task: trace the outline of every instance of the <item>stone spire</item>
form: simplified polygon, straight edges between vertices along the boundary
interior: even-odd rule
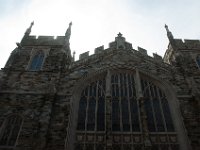
[[[167,32],[167,35],[169,40],[174,39],[174,38],[171,32],[166,24],[165,23],[165,28]]]
[[[25,33],[25,35],[28,35],[26,36],[30,35],[32,26],[34,25],[34,21],[32,21],[29,27],[29,29],[28,27]]]

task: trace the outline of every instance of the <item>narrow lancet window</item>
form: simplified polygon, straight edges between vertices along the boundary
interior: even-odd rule
[[[36,71],[41,70],[44,59],[44,53],[42,52],[40,52],[36,54],[33,58],[30,65],[29,70]]]

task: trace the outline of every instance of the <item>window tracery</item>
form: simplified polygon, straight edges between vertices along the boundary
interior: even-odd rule
[[[110,80],[107,80],[103,77],[96,81],[89,84],[82,92],[79,104],[77,127],[77,137],[80,136],[83,138],[80,142],[77,138],[75,145],[82,144],[84,150],[90,150],[98,149],[99,146],[105,147],[106,143],[105,133],[110,132],[113,137],[112,144],[112,148],[121,150],[130,149],[137,149],[144,150],[143,131],[142,126],[141,119],[145,119],[141,115],[141,107],[139,101],[137,97],[137,87],[135,73],[129,72],[111,72],[111,76]],[[167,149],[171,149],[175,146],[179,146],[176,139],[174,143],[170,139],[177,138],[172,119],[168,102],[164,92],[157,86],[152,82],[146,79],[141,77],[141,89],[143,94],[144,102],[144,108],[146,113],[147,127],[149,132],[149,136],[152,143],[152,148],[156,150]],[[107,100],[105,95],[105,91],[110,91],[111,99],[111,116],[110,120],[111,124],[111,131],[110,131],[106,131],[106,119],[110,119],[106,117]],[[105,84],[110,84],[110,90],[105,89],[108,88]]]
[[[17,115],[12,115],[5,119],[5,120],[2,126],[0,132],[1,130],[0,135],[0,147],[6,147],[4,148],[14,147],[17,139],[18,137],[19,132],[22,124],[22,120],[23,121],[21,117]]]
[[[95,131],[101,131],[105,130],[105,79],[103,79],[93,83],[86,87],[83,91],[81,95],[81,98],[79,103],[78,120],[77,130],[84,131],[82,130]]]

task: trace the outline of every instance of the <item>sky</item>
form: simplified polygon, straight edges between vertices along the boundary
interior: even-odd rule
[[[15,42],[20,42],[26,30],[32,21],[35,23],[32,29],[31,35],[64,36],[70,22],[72,21],[73,25],[72,24],[70,43],[71,50],[76,52],[76,61],[79,57],[80,54],[90,50],[90,55],[94,53],[94,48],[104,45],[104,48],[108,48],[108,44],[113,41],[120,31],[126,39],[126,41],[132,43],[134,50],[139,46],[148,50],[148,55],[152,56],[152,53],[156,53],[163,56],[167,48],[168,42],[164,25],[167,24],[172,32],[175,38],[188,39],[200,39],[200,0],[0,0],[0,68],[3,68],[11,52],[16,46]]]

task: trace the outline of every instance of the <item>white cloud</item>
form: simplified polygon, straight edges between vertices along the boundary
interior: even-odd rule
[[[190,38],[200,38],[199,30],[200,22],[198,19],[198,14],[200,14],[200,2],[193,0],[193,2],[186,0],[165,1],[159,0],[150,1],[120,0],[34,0],[30,1],[24,0],[17,3],[12,0],[4,2],[4,6],[9,8],[4,8],[3,15],[0,20],[0,34],[1,32],[0,41],[0,67],[3,67],[10,53],[15,47],[15,42],[20,41],[26,29],[32,20],[36,21],[31,34],[36,35],[51,35],[55,36],[60,35],[64,35],[70,21],[73,21],[71,40],[71,49],[77,52],[76,59],[78,55],[86,51],[91,51],[90,54],[93,53],[94,48],[103,45],[108,46],[108,43],[113,41],[118,32],[120,32],[125,36],[127,41],[132,43],[134,47],[140,46],[147,49],[149,54],[156,52],[162,56],[164,53],[168,42],[164,28],[164,23],[168,23],[170,28],[173,32],[175,37]],[[0,1],[0,7],[3,2]]]

